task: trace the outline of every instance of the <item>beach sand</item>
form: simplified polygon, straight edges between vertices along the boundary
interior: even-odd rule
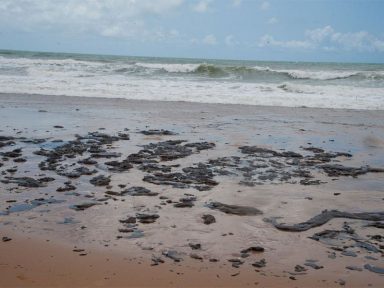
[[[115,286],[124,287],[243,287],[247,286],[270,287],[382,287],[384,283],[383,239],[382,218],[384,198],[384,137],[384,114],[380,111],[272,107],[143,101],[116,99],[36,95],[0,94],[0,136],[9,136],[15,139],[3,139],[0,182],[0,237],[5,237],[0,244],[0,286],[75,287]],[[326,209],[351,213],[380,212],[379,221],[339,218],[301,232],[283,231],[276,228],[272,222],[293,224],[303,222],[319,214]],[[91,157],[97,164],[80,165],[76,161],[90,157],[88,152],[60,159],[54,169],[40,170],[48,164],[47,157],[35,151],[49,151],[76,139],[76,135],[82,135],[96,153],[107,154]],[[111,171],[107,161],[120,161],[141,150],[146,150],[140,157],[160,170],[146,170],[138,163],[129,160],[125,171]],[[214,202],[256,208],[251,215],[235,215],[215,209]],[[146,187],[156,196],[116,195],[129,187]],[[118,137],[109,143],[100,144],[87,134],[95,131]],[[40,187],[22,187],[19,177],[31,177],[36,180],[51,176],[53,181],[38,181]],[[322,166],[355,167],[349,175],[330,174]],[[64,174],[81,166],[97,173],[75,177]],[[111,176],[107,186],[95,186],[89,181],[97,175]],[[157,176],[177,172],[187,179],[162,182]],[[181,143],[175,142],[171,152],[157,143],[169,140],[187,140]],[[151,129],[164,129],[176,135],[144,135]],[[138,214],[157,215],[147,224],[141,222]],[[212,215],[216,222],[206,226],[202,218],[206,214]],[[84,203],[98,204],[80,211],[71,208]],[[326,230],[333,230],[334,234],[324,234],[316,240],[308,238]],[[245,248],[262,247],[265,251],[241,253]],[[128,217],[136,217],[137,224],[120,223]],[[62,192],[55,191],[60,187],[68,188],[73,185],[75,189]],[[250,152],[243,146],[264,148]],[[187,202],[188,207],[178,208],[173,205]],[[200,244],[199,249],[192,249],[190,244]],[[181,152],[169,161],[175,151]],[[3,154],[22,148],[13,154]]]

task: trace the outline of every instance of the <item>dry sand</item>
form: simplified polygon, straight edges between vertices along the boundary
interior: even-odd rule
[[[21,147],[25,162],[2,161],[0,180],[24,176],[35,177],[52,176],[56,180],[41,188],[24,188],[12,183],[1,183],[0,212],[13,205],[25,204],[34,199],[51,197],[65,202],[38,206],[29,210],[0,215],[0,236],[12,238],[11,242],[0,242],[0,286],[68,286],[77,287],[95,286],[210,287],[217,286],[238,287],[245,286],[276,287],[338,287],[343,284],[347,287],[383,287],[384,275],[363,268],[367,264],[384,268],[382,237],[370,238],[369,234],[383,236],[382,229],[364,226],[370,221],[347,219],[334,219],[324,225],[302,232],[285,232],[277,229],[264,218],[281,217],[280,222],[296,223],[305,221],[327,208],[350,212],[383,212],[384,194],[384,173],[369,173],[356,177],[329,177],[317,169],[311,173],[324,184],[307,186],[296,183],[279,183],[264,181],[263,185],[248,186],[239,184],[241,173],[213,177],[220,184],[207,191],[198,191],[192,187],[183,189],[165,185],[156,185],[142,181],[146,173],[136,168],[120,173],[112,173],[103,165],[96,166],[103,175],[111,175],[111,190],[118,190],[117,185],[142,186],[160,194],[155,197],[114,197],[83,211],[70,210],[70,205],[104,197],[106,188],[92,186],[88,180],[94,176],[83,176],[72,181],[78,195],[55,192],[68,179],[51,171],[39,171],[38,164],[45,158],[32,153],[42,147],[50,149],[54,139],[73,140],[76,134],[84,135],[93,130],[114,135],[127,129],[131,140],[114,142],[107,151],[122,152],[123,158],[142,149],[142,145],[168,140],[207,141],[216,145],[213,149],[203,150],[190,156],[161,164],[180,164],[182,168],[211,159],[231,156],[244,157],[238,147],[256,145],[276,151],[292,151],[308,155],[301,147],[319,147],[327,151],[352,153],[353,157],[338,157],[335,163],[355,167],[366,166],[384,168],[384,113],[380,111],[368,111],[201,104],[177,102],[157,102],[75,97],[0,94],[0,135],[30,139],[49,138],[45,143],[35,144],[17,142],[17,146],[0,147],[0,153]],[[331,248],[352,244],[348,239],[335,245],[308,239],[314,234],[328,229],[341,230],[346,221],[362,240],[375,246],[380,252],[350,246],[348,250],[356,252],[356,257],[346,256]],[[145,213],[157,213],[160,217],[153,224],[138,224],[143,237],[126,239],[129,234],[118,232],[122,225],[119,221],[138,212]],[[262,211],[263,215],[249,216],[229,215],[206,207],[213,201],[254,207]],[[158,198],[163,195],[175,202],[186,193],[196,196],[193,208],[176,208]],[[166,129],[179,134],[169,136],[147,136],[137,132],[149,129]],[[304,265],[309,259],[324,268],[317,270],[307,266],[304,273],[295,274],[295,265]],[[261,246],[266,250],[242,259],[240,251],[251,246]],[[179,252],[184,261],[176,262],[161,255],[163,251],[171,249]],[[216,224],[204,225],[201,216],[209,213],[216,218]],[[245,262],[235,269],[227,260],[238,258]],[[250,264],[265,258],[266,267],[256,268]],[[153,256],[162,258],[166,263],[151,266]],[[189,243],[201,243],[201,250],[191,250]],[[203,260],[190,259],[190,253],[197,253]],[[363,271],[348,270],[345,266],[356,266]],[[13,173],[5,171],[17,165],[17,171]],[[208,261],[213,258],[218,259],[216,263]],[[53,128],[56,124],[65,128]],[[108,159],[96,159],[101,163]],[[77,248],[84,252],[72,252]]]

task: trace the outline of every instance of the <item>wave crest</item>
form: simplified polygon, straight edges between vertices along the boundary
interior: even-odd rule
[[[219,65],[207,63],[193,64],[186,64],[149,63],[137,63],[134,65],[144,68],[159,72],[175,74],[188,74],[197,75],[215,78],[221,77],[235,79],[251,79],[268,78],[272,79],[277,78],[281,80],[287,79],[298,80],[309,80],[326,81],[352,78],[356,77],[362,79],[379,80],[384,79],[384,71],[372,71],[326,70],[312,70],[308,69],[304,70],[294,69],[273,69],[267,66],[239,66]]]
[[[268,72],[273,73],[284,75],[292,79],[315,80],[331,80],[344,79],[360,75],[361,72],[355,71],[341,71],[333,70],[335,71],[315,70],[301,70],[285,69],[287,70],[279,69],[273,69],[266,67],[254,66],[253,68],[258,71]]]
[[[242,65],[244,63],[228,62],[219,63],[219,61],[204,63],[188,63],[188,60],[177,61],[177,59],[172,60],[173,63],[168,63],[153,59],[148,61],[135,59],[107,59],[101,58],[97,60],[95,57],[91,59],[78,57],[79,58],[71,58],[67,55],[64,55],[60,58],[49,58],[8,57],[13,56],[1,52],[0,57],[1,74],[37,75],[46,74],[64,75],[68,74],[75,75],[91,74],[96,76],[113,74],[124,75],[158,77],[166,76],[187,78],[192,77],[211,79],[237,80],[247,82],[281,83],[286,81],[307,80],[314,82],[322,82],[347,79],[351,81],[361,81],[362,84],[369,82],[370,88],[377,84],[380,88],[384,79],[384,71],[378,67],[364,67],[360,70],[359,65],[346,67],[343,69],[337,69],[343,66],[327,65],[306,65],[275,64],[271,62],[271,67],[265,65],[255,66],[250,63]]]
[[[185,63],[187,64],[174,63],[170,64],[166,63],[135,63],[136,66],[154,70],[161,70],[165,72],[172,73],[189,73],[195,71],[199,66],[199,64],[193,64]]]

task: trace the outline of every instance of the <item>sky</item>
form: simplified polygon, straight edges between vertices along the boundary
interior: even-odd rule
[[[56,0],[0,0],[0,49],[63,52],[141,56],[200,58],[290,61],[370,62],[384,64],[384,0],[246,0]]]

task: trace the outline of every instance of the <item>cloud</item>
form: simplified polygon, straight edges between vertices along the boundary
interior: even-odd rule
[[[375,50],[379,51],[384,52],[383,45],[384,45],[384,41],[377,38],[365,31],[362,31],[354,33],[333,33],[330,40],[332,43],[339,44],[347,50],[369,51],[373,51]]]
[[[42,31],[51,31],[57,33],[91,33],[107,37],[133,37],[139,35],[144,35],[149,38],[172,33],[165,33],[162,28],[155,25],[148,27],[144,20],[146,16],[155,15],[159,17],[164,17],[182,5],[184,0],[112,0],[108,1],[100,0],[59,0],[55,1],[45,0],[1,0],[0,7],[0,27],[6,27],[18,30],[31,32]]]
[[[312,44],[310,42],[306,41],[291,40],[287,41],[281,41],[277,40],[272,36],[267,34],[260,38],[258,45],[260,47],[264,47],[273,46],[285,48],[289,48],[298,49],[296,48],[305,49],[312,48]]]
[[[227,35],[225,38],[224,42],[226,46],[227,46],[231,47],[240,44],[235,40],[233,35]]]
[[[241,5],[242,4],[242,0],[232,0],[232,5],[235,7],[237,7]]]
[[[180,32],[179,31],[175,29],[171,29],[169,32],[171,37],[179,37],[180,36]]]
[[[384,52],[384,40],[374,39],[372,42],[373,47],[378,51],[383,52]]]
[[[323,27],[305,31],[305,38],[302,40],[277,40],[272,36],[267,34],[260,38],[258,42],[258,47],[277,47],[293,49],[320,49],[326,51],[346,51],[369,52],[384,52],[384,39],[381,39],[365,31],[343,33],[335,31],[330,25]]]
[[[218,44],[218,41],[215,35],[211,34],[207,34],[207,35],[201,38],[199,37],[195,38],[197,37],[190,38],[189,41],[191,44],[202,45],[206,45],[213,46]]]
[[[278,23],[278,19],[274,17],[271,17],[268,21],[267,23],[272,25]]]
[[[268,1],[265,1],[261,3],[260,8],[261,10],[265,11],[269,9],[271,5],[270,4]]]
[[[196,3],[197,4],[193,6],[193,10],[196,12],[200,13],[204,13],[208,11],[209,10],[209,6],[212,1],[213,0],[200,0],[200,1]]]
[[[372,52],[376,51],[380,52],[384,52],[384,39],[380,39],[366,31],[351,32],[345,33],[335,31],[330,25],[320,28],[306,31],[306,36],[312,41],[320,46],[328,47],[328,49],[335,49],[340,48],[347,51]]]
[[[215,36],[211,34],[207,35],[203,38],[202,43],[209,45],[215,45],[217,44],[217,40]]]
[[[314,42],[320,43],[321,42],[328,37],[334,33],[334,29],[330,26],[329,25],[324,27],[311,30],[307,30],[305,34],[308,38]]]

